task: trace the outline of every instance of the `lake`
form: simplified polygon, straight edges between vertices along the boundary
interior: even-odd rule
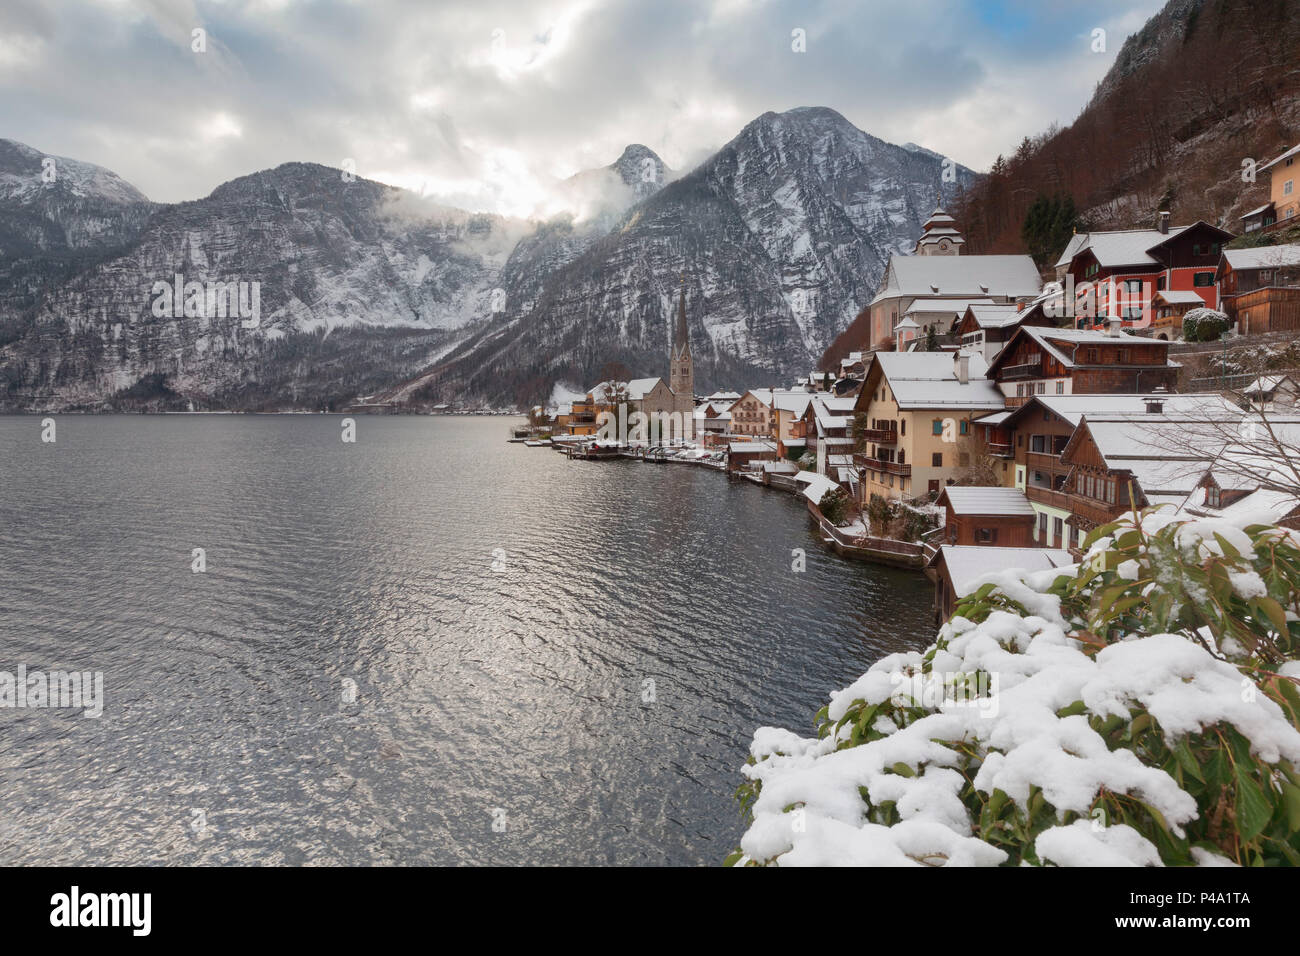
[[[56,442],[42,442],[41,418],[0,416],[0,670],[102,672],[103,716],[90,719],[77,709],[0,708],[0,864],[720,864],[744,831],[734,794],[754,729],[773,724],[811,733],[814,712],[882,655],[930,642],[932,589],[920,574],[845,561],[822,547],[800,499],[696,466],[569,460],[551,450],[506,443],[507,418],[357,416],[355,443],[342,442],[342,416],[57,416]],[[806,572],[792,571],[793,549],[806,550]]]

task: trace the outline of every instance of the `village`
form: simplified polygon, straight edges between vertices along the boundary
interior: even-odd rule
[[[961,227],[941,206],[934,209],[910,255],[893,255],[865,314],[865,338],[833,368],[821,368],[786,386],[695,395],[684,291],[679,295],[668,377],[601,382],[570,403],[536,409],[512,440],[579,459],[634,458],[650,463],[689,463],[802,497],[827,546],[844,556],[922,570],[934,581],[936,618],[944,621],[984,574],[1005,569],[1042,570],[1077,563],[1090,531],[1136,509],[1157,506],[1191,517],[1257,516],[1259,521],[1300,528],[1300,472],[1292,462],[1300,447],[1300,375],[1278,371],[1199,377],[1189,375],[1181,352],[1202,343],[1292,340],[1300,333],[1300,243],[1267,244],[1267,236],[1297,223],[1299,144],[1260,168],[1271,177],[1271,202],[1241,217],[1241,243],[1233,233],[1203,221],[1173,226],[1169,210],[1157,210],[1151,229],[1074,233],[1046,281],[1029,255],[964,255]]]

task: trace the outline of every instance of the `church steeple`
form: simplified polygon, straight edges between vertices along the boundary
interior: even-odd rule
[[[683,358],[690,360],[689,338],[685,302],[685,289],[683,276],[679,298],[674,339],[671,356],[673,361],[676,362]]]
[[[914,250],[914,255],[960,255],[961,246],[965,244],[965,239],[957,228],[955,220],[944,210],[940,197],[934,211],[923,225],[923,235],[917,240]]]
[[[670,377],[669,385],[674,394],[676,410],[681,412],[686,419],[691,416],[693,409],[694,386],[693,375],[693,362],[690,348],[685,299],[685,284],[683,275],[677,311],[673,343],[670,355]]]

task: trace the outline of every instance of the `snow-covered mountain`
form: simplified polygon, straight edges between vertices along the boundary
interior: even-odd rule
[[[926,150],[890,145],[858,129],[832,109],[805,108],[760,116],[700,167],[629,209],[605,235],[585,248],[580,241],[538,269],[524,243],[502,273],[507,310],[422,378],[422,384],[446,399],[467,391],[530,401],[540,381],[591,382],[609,361],[619,361],[641,374],[665,374],[673,305],[680,285],[685,282],[697,379],[701,386],[772,384],[813,368],[818,356],[870,298],[892,252],[910,251],[940,193],[946,203],[974,178],[970,171],[954,165],[954,182],[943,182],[944,158]]]
[[[524,403],[547,397],[556,381],[585,383],[613,360],[641,374],[665,373],[674,296],[686,284],[698,383],[769,384],[806,369],[870,296],[891,252],[909,249],[941,189],[946,202],[972,175],[958,166],[956,182],[942,183],[943,158],[924,149],[890,145],[857,129],[835,111],[812,108],[765,114],[689,175],[679,178],[649,148],[633,144],[609,167],[579,173],[558,186],[572,212],[541,223],[441,208],[411,193],[312,164],[292,163],[231,181],[199,201],[157,206],[108,170],[56,158],[57,182],[42,182],[43,153],[0,140],[0,268],[25,263],[0,295],[0,406],[35,410],[122,405],[266,408],[340,406],[364,395],[420,401],[483,399]],[[159,308],[158,283],[174,285],[177,274],[186,282],[258,284],[259,320]]]

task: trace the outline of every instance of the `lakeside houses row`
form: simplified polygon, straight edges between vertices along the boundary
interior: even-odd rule
[[[1168,353],[1190,308],[1223,309],[1241,334],[1300,330],[1300,245],[1225,250],[1233,235],[1205,222],[1173,227],[1163,212],[1155,229],[1075,234],[1055,265],[1055,281],[1044,283],[1029,256],[969,256],[954,218],[937,207],[910,255],[892,255],[875,297],[852,328],[858,347],[789,386],[695,395],[682,294],[670,363],[670,382],[655,378],[603,382],[553,414],[548,426],[560,442],[610,445],[609,421],[623,423],[613,442],[621,449],[688,443],[698,450],[681,459],[713,461],[731,474],[802,493],[826,540],[839,550],[925,568],[936,584],[936,610],[946,616],[979,576],[998,569],[1055,567],[1079,560],[1088,532],[1133,509],[1161,505],[1202,515],[1251,512],[1274,523],[1300,528],[1300,502],[1285,490],[1300,479],[1281,480],[1259,443],[1239,437],[1266,413],[1269,432],[1292,432],[1300,455],[1300,387],[1286,375],[1262,376],[1235,393],[1178,393],[1180,366]],[[876,499],[939,516],[939,527],[918,541],[885,541],[867,517]],[[1289,171],[1300,147],[1270,165],[1281,223],[1258,221],[1264,230],[1296,218]],[[842,492],[848,515],[834,523],[822,512],[831,492]],[[644,427],[626,431],[629,417]]]

